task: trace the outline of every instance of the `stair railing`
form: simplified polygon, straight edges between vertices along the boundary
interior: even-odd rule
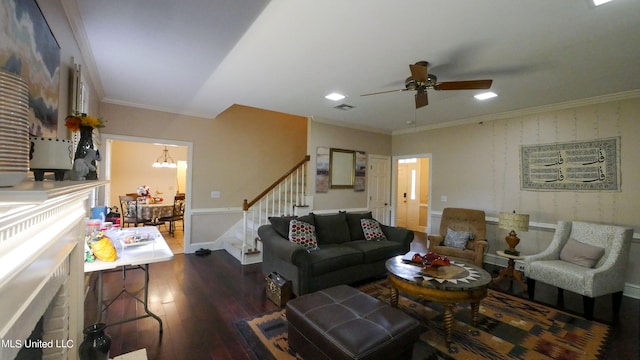
[[[243,212],[243,224],[242,263],[244,264],[247,255],[254,254],[259,252],[257,244],[257,228],[262,225],[268,223],[268,217],[277,216],[293,216],[295,211],[295,207],[307,206],[306,201],[306,176],[307,164],[310,160],[310,156],[306,155],[304,159],[297,163],[293,168],[283,175],[263,191],[251,201],[244,199],[242,206]],[[252,226],[248,226],[251,221]]]

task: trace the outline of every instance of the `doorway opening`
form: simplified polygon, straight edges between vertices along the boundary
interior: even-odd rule
[[[185,193],[185,199],[184,228],[180,222],[174,234],[169,234],[167,223],[166,229],[161,224],[159,228],[174,253],[184,253],[190,244],[190,222],[192,171],[192,143],[172,140],[134,137],[106,134],[102,134],[102,144],[103,161],[100,162],[102,178],[109,181],[104,190],[104,203],[109,206],[119,206],[118,196],[128,193],[136,192],[138,187],[144,185],[149,187],[152,195],[163,199],[163,203],[172,204],[176,193]],[[165,146],[172,160],[176,162],[176,167],[153,167],[153,163],[162,155]]]
[[[430,206],[431,162],[431,155],[416,155],[412,156],[394,157],[393,166],[393,177],[395,184],[394,188],[395,192],[393,210],[393,217],[396,226],[404,227],[410,230],[427,234],[430,230],[429,218],[430,214],[429,210]]]

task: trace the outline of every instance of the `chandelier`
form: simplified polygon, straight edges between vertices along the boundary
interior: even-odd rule
[[[169,152],[167,146],[165,146],[163,152],[153,164],[152,167],[159,168],[177,168],[177,165],[175,161],[169,154]]]

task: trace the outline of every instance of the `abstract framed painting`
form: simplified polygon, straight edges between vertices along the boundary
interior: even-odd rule
[[[30,91],[29,102],[30,113],[29,117],[30,127],[30,133],[35,136],[56,137],[57,133],[59,98],[60,68],[60,48],[48,24],[35,0],[3,0],[0,5],[0,69],[19,75],[27,82]]]

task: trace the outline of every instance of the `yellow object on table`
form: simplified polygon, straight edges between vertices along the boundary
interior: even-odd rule
[[[93,251],[93,253],[99,260],[104,261],[112,262],[116,260],[117,254],[114,246],[109,238],[105,236],[101,239],[95,242],[91,243],[91,248]]]

